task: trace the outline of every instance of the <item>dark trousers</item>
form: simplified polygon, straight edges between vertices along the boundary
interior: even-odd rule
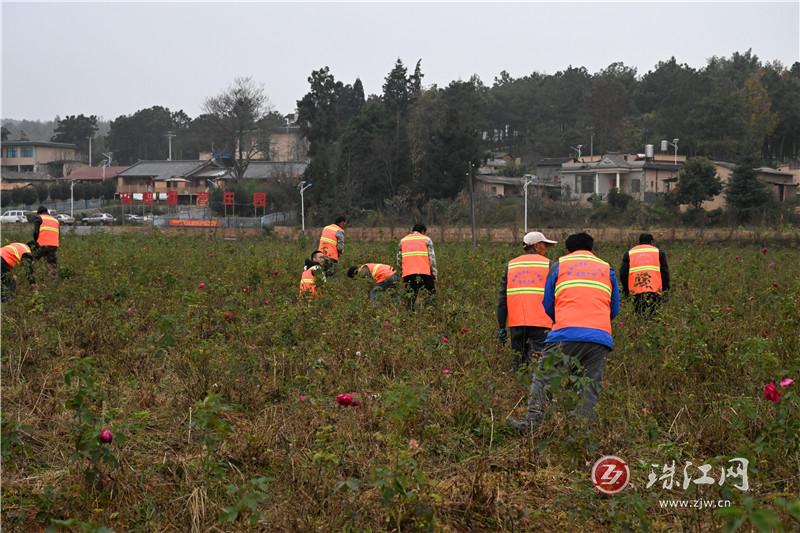
[[[323,271],[326,277],[333,277],[336,271],[336,267],[338,263],[338,260],[335,260],[328,257],[325,257],[323,264]]]
[[[528,365],[531,361],[532,354],[544,352],[545,346],[545,340],[549,331],[548,328],[529,326],[517,326],[510,328],[511,346],[513,353],[513,368],[516,372],[522,365]]]
[[[35,260],[44,259],[47,264],[48,273],[52,276],[58,276],[58,255],[57,257],[58,247],[54,246],[40,246],[35,248],[32,252],[33,257]]]
[[[11,269],[3,259],[2,261],[2,292],[0,298],[0,300],[4,303],[13,299],[16,292],[16,281],[11,273]]]
[[[653,316],[662,302],[663,298],[662,294],[657,293],[647,292],[633,295],[633,304],[635,313],[648,318]]]
[[[418,294],[421,289],[426,290],[431,296],[435,295],[436,288],[433,276],[421,274],[413,274],[408,276],[404,276],[403,279],[405,286],[405,291],[409,309],[414,310]]]
[[[378,297],[381,292],[396,288],[395,287],[400,281],[399,275],[395,274],[389,278],[381,282],[374,284],[369,292],[369,296],[371,303],[376,304],[378,301]]]
[[[581,396],[581,401],[577,412],[591,421],[596,416],[595,409],[598,400],[607,359],[610,349],[599,344],[578,342],[562,342],[560,343],[548,343],[541,358],[532,382],[528,406],[527,420],[534,426],[540,425],[544,416],[545,405],[551,381],[560,377],[564,371],[581,378],[588,378],[579,389]]]

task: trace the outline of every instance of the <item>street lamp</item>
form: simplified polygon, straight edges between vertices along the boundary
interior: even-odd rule
[[[572,150],[576,152],[577,152],[577,159],[580,159],[583,145],[581,144],[579,144],[571,148]]]
[[[172,138],[177,136],[173,132],[169,131],[166,135],[168,139],[168,161],[172,161]]]
[[[74,191],[75,179],[72,179],[70,183],[70,216],[74,218]]]
[[[471,232],[472,247],[474,250],[477,246],[475,211],[475,204],[473,178],[473,163],[469,161],[467,174],[468,186],[470,201],[470,210]]]
[[[669,146],[674,147],[674,164],[677,165],[677,159],[678,145],[679,139],[675,137],[671,142],[667,140],[661,140],[661,151],[663,152],[668,151]]]
[[[305,233],[304,205],[304,191],[309,188],[314,184],[308,183],[305,181],[301,181],[299,184],[299,188],[301,199],[301,218],[302,232]]]
[[[528,186],[532,183],[538,180],[538,177],[534,175],[527,178],[523,177],[524,183],[523,182],[524,198],[524,233],[527,234],[528,230]]]

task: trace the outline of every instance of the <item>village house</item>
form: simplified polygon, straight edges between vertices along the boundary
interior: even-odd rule
[[[2,170],[7,171],[47,173],[50,166],[57,165],[61,167],[55,175],[59,176],[69,172],[71,166],[82,165],[78,157],[77,146],[73,144],[42,141],[16,140],[18,141],[4,141],[2,146],[1,159]]]
[[[300,180],[308,165],[305,161],[251,161],[245,171],[242,179],[249,180],[263,180],[276,183],[285,182],[296,182]],[[230,174],[220,180],[224,187],[224,182],[233,178]]]
[[[309,143],[302,134],[299,126],[289,125],[283,127],[275,128],[269,131],[265,140],[256,135],[245,139],[243,152],[249,155],[249,161],[301,162],[309,163],[310,159],[308,155]],[[204,151],[199,154],[199,160],[224,159],[235,159],[238,155],[238,144],[233,153],[218,151]]]
[[[277,128],[270,131],[269,140],[269,160],[277,162],[309,162],[310,160],[308,155],[309,145],[308,141],[301,135],[300,126],[290,125],[281,128]]]
[[[563,195],[575,200],[587,200],[595,194],[605,198],[612,189],[629,195],[641,201],[652,201],[659,195],[674,189],[678,174],[685,160],[685,156],[678,156],[676,165],[674,157],[660,154],[648,159],[642,154],[609,153],[604,155],[570,160],[562,164],[559,177]]]
[[[101,181],[109,179],[115,180],[120,173],[129,168],[128,166],[84,166],[67,174],[63,179],[78,181]]]
[[[56,182],[57,179],[45,172],[40,172],[28,171],[20,172],[13,170],[6,170],[4,167],[0,180],[0,190],[4,192],[10,191],[21,188],[30,187],[39,184],[43,184],[48,185]]]
[[[755,168],[757,178],[765,184],[777,202],[784,202],[796,197],[798,186],[795,176],[787,166],[778,168],[762,167]],[[737,165],[733,163],[721,161],[713,161],[717,174],[725,187],[728,183]],[[703,203],[701,207],[707,211],[724,208],[726,204],[724,192]]]
[[[193,160],[159,161],[140,161],[118,174],[117,179],[117,194],[128,193],[133,193],[134,199],[141,200],[143,192],[154,192],[158,199],[166,199],[168,191],[173,191],[177,192],[179,204],[193,204],[196,200],[196,195],[200,192],[208,192],[210,183],[227,175],[229,170],[213,161]]]

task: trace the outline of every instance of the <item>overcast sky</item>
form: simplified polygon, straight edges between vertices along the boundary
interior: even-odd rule
[[[421,57],[425,84],[444,84],[478,74],[488,85],[502,69],[517,77],[534,71],[553,73],[570,65],[585,66],[591,73],[619,60],[645,74],[660,60],[675,56],[679,61],[701,68],[709,57],[750,49],[763,60],[778,60],[787,66],[800,59],[800,1],[781,3],[722,3],[700,4],[657,3],[369,4],[334,4],[92,3],[2,3],[2,118],[52,119],[56,115],[95,114],[109,120],[156,104],[198,115],[205,97],[220,92],[237,76],[250,76],[263,85],[275,109],[288,114],[308,89],[307,78],[312,70],[328,65],[337,80],[349,82],[360,76],[368,93],[380,92],[383,79],[399,56],[410,68]]]

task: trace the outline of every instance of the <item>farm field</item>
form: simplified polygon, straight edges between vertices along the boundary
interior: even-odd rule
[[[379,308],[368,305],[368,282],[348,279],[341,266],[315,302],[296,301],[303,260],[317,242],[289,242],[265,238],[236,240],[155,235],[64,236],[60,255],[62,280],[47,279],[43,263],[38,265],[39,292],[33,292],[17,268],[18,298],[2,306],[2,524],[5,531],[38,531],[50,526],[71,531],[142,531],[521,530],[554,531],[799,530],[800,521],[800,249],[780,244],[707,245],[658,242],[668,254],[674,289],[656,319],[644,323],[626,301],[614,324],[615,348],[609,359],[596,424],[588,428],[567,409],[574,400],[568,391],[555,391],[553,407],[534,438],[516,436],[504,422],[508,413],[522,414],[530,379],[511,371],[511,348],[497,346],[496,297],[504,263],[520,251],[510,244],[481,243],[476,252],[466,243],[436,243],[440,280],[436,302],[412,314],[385,298]],[[593,486],[589,475],[594,461],[609,453],[623,458],[630,466],[631,484],[619,495],[602,495]],[[342,266],[368,262],[395,263],[396,243],[348,242]],[[719,482],[720,470],[737,457],[748,459],[749,490],[735,488],[741,478]],[[714,484],[682,486],[687,460],[696,479],[699,465],[711,464]],[[618,269],[625,247],[597,242],[595,253]],[[669,507],[663,501],[731,501],[724,509]],[[335,396],[350,392],[361,405],[338,406]],[[675,462],[674,486],[666,488],[665,466]],[[765,384],[777,387],[779,402],[765,398]],[[113,431],[111,444],[97,440],[101,427]],[[30,238],[7,231],[3,243]],[[561,244],[551,251],[551,260],[564,253]]]

